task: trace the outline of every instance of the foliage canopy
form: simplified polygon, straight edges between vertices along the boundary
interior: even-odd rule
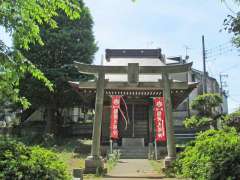
[[[238,131],[236,132],[240,132],[240,110],[238,110],[234,112],[225,116],[222,121],[222,126],[225,127],[223,126],[232,127],[234,128]]]
[[[84,102],[88,105],[93,102],[88,99],[84,98],[77,94],[69,84],[68,81],[81,81],[88,80],[90,77],[79,73],[77,69],[73,65],[74,61],[82,62],[87,64],[91,64],[95,53],[97,49],[92,29],[93,25],[93,21],[89,9],[84,5],[83,1],[78,0],[81,11],[81,15],[80,19],[74,19],[70,20],[65,14],[64,12],[59,11],[59,16],[54,18],[54,20],[58,25],[58,27],[54,29],[45,25],[40,26],[40,33],[44,46],[37,44],[29,44],[30,49],[28,50],[21,48],[16,42],[15,47],[20,50],[23,55],[39,68],[54,85],[54,92],[51,92],[38,81],[37,81],[30,76],[28,76],[21,81],[20,88],[21,95],[27,98],[31,102],[33,110],[43,106],[46,110],[46,115],[45,117],[48,122],[53,121],[51,131],[47,133],[54,133],[53,128],[57,130],[56,125],[61,125],[65,117],[63,117],[64,112],[64,108],[76,106],[83,106]]]
[[[44,24],[49,26],[52,28],[56,28],[57,24],[54,19],[58,14],[60,10],[67,14],[69,18],[76,19],[80,17],[80,13],[81,11],[78,0],[38,0],[40,1],[32,0],[0,0],[0,24],[9,32],[13,35],[16,44],[20,47],[25,49],[29,49],[29,44],[32,43],[36,44],[37,43],[43,45],[43,42],[40,35],[40,30],[39,26]],[[1,78],[0,91],[1,103],[10,102],[17,102],[22,104],[24,108],[28,108],[29,103],[25,97],[19,97],[19,80],[27,73],[31,74],[35,78],[41,81],[51,90],[53,90],[52,85],[43,74],[41,71],[40,71],[29,61],[16,50],[7,48],[0,39],[0,80]]]
[[[40,1],[32,0],[0,0],[0,25],[3,25],[8,32],[13,32],[14,38],[22,48],[28,49],[29,43],[38,43],[42,45],[44,44],[39,34],[40,30],[39,25],[48,24],[52,28],[56,28],[57,24],[53,17],[58,16],[58,11],[63,10],[71,19],[75,19],[80,17],[80,11],[81,11],[78,0],[38,0]]]
[[[191,117],[184,120],[184,125],[187,127],[201,127],[209,125],[211,126],[215,126],[216,124],[217,119],[221,116],[221,112],[217,109],[221,104],[222,103],[222,99],[220,95],[219,94],[215,94],[209,93],[207,94],[199,95],[192,101],[191,106],[192,109],[197,111],[197,115]]]
[[[188,178],[200,180],[209,180],[207,179],[215,180],[236,179],[240,179],[240,138],[235,130],[236,129],[230,129],[226,130],[208,130],[198,135],[195,141],[191,142],[181,154],[178,157],[175,163],[175,172],[180,175]]]
[[[223,25],[224,23],[224,28],[227,32],[232,33],[234,37],[233,38],[233,42],[236,46],[237,47],[239,48],[240,46],[240,11],[239,11],[235,13],[233,13],[228,15],[226,19],[224,20]],[[237,6],[240,7],[240,1],[238,0],[233,0],[235,1]],[[221,1],[225,1],[227,0],[223,0]]]

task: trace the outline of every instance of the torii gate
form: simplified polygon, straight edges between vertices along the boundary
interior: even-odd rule
[[[192,63],[180,64],[175,65],[155,66],[141,66],[137,63],[129,63],[128,66],[111,66],[93,65],[89,65],[77,62],[74,62],[76,67],[80,73],[89,74],[93,74],[97,76],[96,85],[95,83],[96,89],[95,112],[92,139],[91,156],[87,157],[85,161],[85,172],[94,172],[95,174],[97,168],[104,166],[103,161],[100,155],[100,144],[101,128],[103,108],[104,90],[106,86],[111,86],[112,83],[105,80],[105,74],[128,74],[128,84],[130,87],[134,87],[138,89],[139,78],[139,74],[148,74],[152,75],[161,74],[162,76],[162,80],[158,82],[154,82],[159,84],[159,89],[163,90],[164,101],[165,107],[166,127],[167,143],[167,150],[168,154],[165,158],[165,167],[170,166],[172,161],[176,159],[176,148],[174,134],[172,115],[171,88],[173,84],[175,88],[176,87],[188,89],[188,83],[185,83],[184,85],[172,82],[169,78],[169,74],[178,73],[186,73],[191,70]],[[123,85],[126,86],[126,83]]]

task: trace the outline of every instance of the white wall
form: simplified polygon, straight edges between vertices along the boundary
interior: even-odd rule
[[[139,63],[139,66],[166,66],[160,59],[154,58],[111,58],[109,62],[105,59],[103,59],[103,65],[106,66],[128,66],[128,63]],[[162,75],[161,74],[151,75],[141,75],[140,73],[139,78],[139,82],[158,82],[160,78],[161,79],[162,79]],[[128,81],[127,74],[106,74],[105,78],[109,80],[110,81],[117,81],[121,82],[125,81],[126,82]],[[186,81],[187,79],[187,74],[185,73],[176,73],[174,74],[170,74],[170,79],[172,79],[182,81]]]

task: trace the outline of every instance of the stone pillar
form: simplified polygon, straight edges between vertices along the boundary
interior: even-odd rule
[[[103,108],[104,92],[105,76],[104,72],[99,72],[96,86],[96,91],[95,110],[95,114],[93,126],[92,143],[91,152],[91,156],[87,157],[87,158],[85,161],[85,173],[96,173],[96,169],[99,168],[104,168],[104,165],[102,157],[100,155],[100,144],[101,130],[102,116]]]
[[[168,154],[166,158],[165,156],[165,166],[166,168],[170,166],[171,166],[172,161],[176,159],[176,147],[174,135],[173,121],[172,118],[172,108],[171,95],[170,82],[168,74],[164,73],[162,74],[162,78],[164,86],[163,92],[165,107],[166,126],[167,144],[167,148]]]

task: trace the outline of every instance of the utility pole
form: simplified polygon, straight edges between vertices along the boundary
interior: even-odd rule
[[[186,62],[189,58],[188,51],[189,50],[191,49],[186,45],[184,45],[185,51],[185,60]]]
[[[229,77],[227,76],[229,75],[221,73],[219,74],[220,84],[220,95],[224,102],[224,96],[226,96],[227,95],[225,90],[223,89],[227,87],[227,82],[222,79]],[[222,102],[221,107],[221,113],[223,113],[223,107],[224,109],[223,105],[224,105]]]
[[[225,91],[224,88],[227,88],[227,84],[226,80],[224,81],[223,79],[228,77],[228,74],[226,74],[220,73],[219,78],[220,76],[220,91],[221,97]]]
[[[204,34],[202,37],[202,49],[203,63],[203,74],[204,72],[203,77],[203,94],[207,93],[207,80],[206,65],[206,56],[205,43]]]
[[[220,73],[219,77],[220,75],[220,94],[222,97],[223,92],[222,94],[223,90],[222,81],[222,74]]]

